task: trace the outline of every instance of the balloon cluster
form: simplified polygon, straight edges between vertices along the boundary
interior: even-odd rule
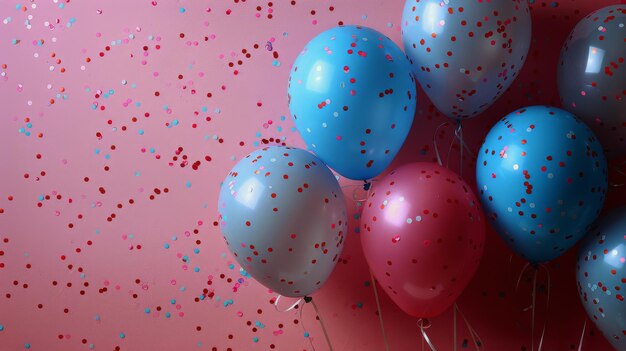
[[[322,286],[338,262],[347,234],[347,210],[341,187],[329,168],[349,179],[364,180],[368,191],[361,218],[361,240],[364,254],[373,275],[394,302],[408,314],[422,318],[436,317],[453,304],[474,276],[482,255],[487,222],[491,223],[506,243],[530,263],[537,264],[555,259],[588,235],[578,263],[578,288],[588,313],[618,349],[626,348],[626,268],[626,212],[622,210],[591,227],[602,210],[608,188],[606,153],[623,156],[626,146],[626,108],[623,99],[626,83],[624,32],[625,6],[609,6],[588,16],[578,24],[563,47],[558,70],[559,89],[565,110],[546,106],[531,106],[512,112],[494,125],[479,151],[476,168],[478,198],[461,176],[438,164],[409,163],[381,177],[370,189],[370,182],[386,170],[402,146],[413,124],[418,82],[436,107],[458,123],[483,112],[511,85],[527,58],[531,35],[531,20],[527,0],[480,1],[462,6],[453,1],[407,0],[402,17],[403,51],[388,38],[371,27],[337,26],[318,35],[305,46],[291,68],[288,89],[289,108],[297,129],[311,152],[286,146],[258,149],[240,161],[230,172],[221,186],[219,201],[220,223],[226,244],[242,267],[263,285],[284,296],[306,297]]]

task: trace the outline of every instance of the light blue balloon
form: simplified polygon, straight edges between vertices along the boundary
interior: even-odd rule
[[[532,263],[539,263],[549,261],[561,255],[582,238],[602,208],[607,190],[607,166],[601,145],[588,127],[567,111],[547,106],[534,106],[517,110],[504,117],[490,130],[479,152],[476,169],[477,185],[486,216],[501,236],[512,249]]]
[[[347,178],[365,180],[373,178],[386,169],[398,152],[407,136],[412,124],[416,105],[416,88],[410,65],[405,55],[398,46],[380,32],[366,27],[343,26],[333,28],[318,35],[308,43],[293,65],[289,82],[289,107],[297,129],[310,149],[331,168]]]
[[[406,0],[401,22],[402,36],[405,51],[412,63],[417,80],[437,109],[450,118],[465,119],[478,115],[490,106],[507,90],[524,64],[530,46],[531,36],[531,17],[527,0],[466,1],[462,0]]]
[[[221,229],[229,249],[243,269],[262,284],[280,294],[291,297],[308,295],[320,288],[330,275],[339,259],[347,230],[347,212],[343,194],[339,184],[332,172],[314,155],[302,149],[274,146],[255,151],[238,162],[222,183],[218,204]]]
[[[590,318],[602,332],[607,340],[611,343],[616,350],[626,350],[626,288],[626,206],[613,211],[607,216],[597,222],[582,243],[577,264],[577,275],[578,291],[584,307]]]

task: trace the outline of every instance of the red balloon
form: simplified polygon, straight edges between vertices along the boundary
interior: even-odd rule
[[[485,236],[485,225],[480,205],[467,183],[455,173],[434,163],[411,163],[398,168],[380,180],[373,188],[364,207],[361,220],[362,225],[361,240],[366,259],[375,277],[390,297],[404,312],[415,317],[430,318],[440,314],[452,305],[465,288],[477,270],[483,251]]]

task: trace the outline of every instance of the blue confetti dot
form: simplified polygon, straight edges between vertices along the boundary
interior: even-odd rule
[[[27,343],[23,346],[27,349],[30,349],[31,348],[31,344],[29,343]]]
[[[165,249],[169,249],[170,247],[171,246],[167,243],[165,243],[164,246]]]
[[[179,10],[180,13],[185,13],[186,11],[187,10],[183,7],[182,6]]]
[[[119,336],[122,340],[123,339],[127,336],[123,333],[120,333]]]

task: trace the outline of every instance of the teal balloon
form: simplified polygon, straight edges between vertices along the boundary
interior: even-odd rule
[[[416,87],[409,61],[399,47],[382,33],[366,27],[350,26],[339,26],[321,33],[310,41],[297,58],[292,68],[288,87],[289,107],[297,129],[309,148],[332,169],[347,178],[361,180],[373,179],[389,166],[405,141],[413,121],[416,104]]]
[[[612,211],[608,216],[601,219],[593,227],[581,245],[577,263],[577,279],[578,291],[583,305],[590,318],[616,350],[626,350],[626,288],[626,206]]]
[[[532,263],[547,262],[561,255],[579,241],[585,234],[602,209],[608,186],[606,161],[600,144],[591,130],[582,122],[568,112],[557,108],[545,106],[531,106],[514,111],[497,122],[488,133],[478,155],[476,168],[477,186],[486,216],[500,235],[512,249]]]

